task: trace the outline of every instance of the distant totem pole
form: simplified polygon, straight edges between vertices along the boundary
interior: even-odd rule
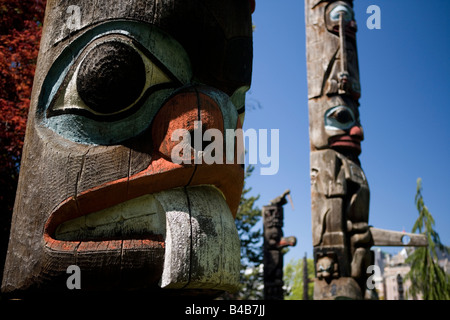
[[[369,266],[374,264],[374,257],[370,247],[374,245],[400,246],[404,245],[402,233],[372,228],[368,225],[370,190],[358,157],[361,152],[361,142],[364,138],[359,116],[359,99],[361,94],[356,39],[357,26],[354,16],[352,0],[339,1],[331,0],[305,0],[308,96],[309,102],[309,128],[311,152],[310,156],[313,242],[316,276],[314,299],[334,299],[342,297],[354,299],[368,299],[376,297],[374,290],[367,288],[366,282],[369,275],[366,271]],[[426,241],[422,236],[408,234],[412,241],[406,245],[425,245]]]
[[[262,215],[263,215],[264,235],[264,254],[263,258],[264,270],[264,300],[284,300],[283,287],[283,254],[282,249],[288,246],[295,246],[297,241],[295,237],[283,237],[282,227],[283,229],[284,214],[283,205],[287,203],[286,196],[288,196],[290,192],[288,189],[284,194],[272,200],[268,206],[263,206]]]
[[[48,0],[42,38],[34,83],[2,287],[2,293],[13,295],[47,292],[68,293],[67,279],[71,270],[81,273],[81,291],[138,290],[164,295],[192,295],[215,296],[224,291],[236,291],[239,285],[240,243],[234,220],[238,208],[244,180],[244,170],[238,161],[207,164],[199,158],[202,152],[189,145],[189,154],[174,153],[175,147],[200,130],[200,135],[209,129],[224,131],[242,127],[245,109],[245,94],[250,86],[252,70],[252,14],[255,0],[139,0],[117,1],[104,0],[56,1]],[[189,135],[180,137],[173,134],[180,129]]]
[[[399,300],[404,300],[404,293],[403,280],[403,276],[402,278],[401,274],[397,274],[396,281],[397,281],[398,299]]]

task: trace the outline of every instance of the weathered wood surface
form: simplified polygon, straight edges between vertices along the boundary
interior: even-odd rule
[[[356,41],[356,26],[352,0],[337,1],[333,0],[305,0],[306,43],[307,55],[308,102],[310,124],[309,129],[311,151],[310,158],[311,180],[312,223],[314,254],[316,266],[315,299],[334,299],[340,297],[355,299],[369,299],[376,298],[374,291],[367,288],[367,267],[374,264],[374,257],[370,247],[374,245],[391,246],[427,246],[424,236],[377,229],[369,226],[369,212],[370,192],[368,183],[358,158],[361,152],[361,143],[364,139],[364,134],[359,118],[359,99],[361,94]],[[404,236],[410,236],[410,243],[403,242]]]
[[[19,182],[11,228],[11,234],[1,291],[11,294],[39,291],[66,292],[67,267],[74,264],[82,268],[82,288],[93,290],[149,289],[159,291],[159,283],[163,274],[166,255],[165,233],[159,231],[142,236],[95,241],[64,241],[55,239],[53,234],[59,223],[113,207],[145,195],[173,189],[199,185],[214,185],[226,198],[227,218],[221,221],[209,216],[211,207],[200,205],[202,212],[190,212],[223,225],[221,231],[233,234],[230,224],[236,213],[243,184],[243,170],[240,165],[175,164],[160,152],[160,134],[177,121],[181,128],[188,129],[190,117],[182,111],[167,117],[168,97],[178,107],[186,103],[183,92],[197,97],[189,107],[196,111],[196,120],[207,120],[202,117],[202,94],[213,102],[214,115],[221,115],[212,124],[222,123],[222,130],[241,127],[245,110],[245,92],[250,87],[252,64],[252,42],[251,1],[235,0],[231,1],[171,0],[156,1],[136,0],[125,1],[87,0],[74,2],[48,0],[30,108]],[[90,88],[74,85],[78,79],[95,82],[84,68],[90,67],[85,58],[95,54],[109,59],[105,66],[132,67],[136,74],[142,63],[130,63],[111,52],[110,47],[128,48],[122,52],[135,51],[134,58],[144,62],[147,78],[140,100],[128,108],[124,103],[107,109],[108,93],[92,99],[76,95],[78,88],[86,95]],[[197,294],[203,289],[206,295],[234,288],[239,250],[233,250],[220,264],[221,280],[212,282],[209,271],[204,272],[205,279],[194,278],[195,270],[189,270]],[[79,8],[79,24],[69,28],[68,19],[76,19],[68,8],[74,4]],[[200,254],[212,252],[218,248],[203,243],[198,249]],[[235,238],[226,239],[207,236],[208,241],[227,244]],[[207,258],[197,268],[212,266]],[[120,83],[126,83],[126,76],[119,73]],[[136,97],[136,93],[124,92],[131,99]],[[205,232],[200,222],[198,233]],[[117,94],[111,87],[106,92]],[[107,80],[97,82],[106,86]]]
[[[165,210],[167,219],[167,231],[164,269],[161,280],[161,287],[171,289],[199,289],[204,288],[220,290],[235,291],[239,284],[240,256],[240,242],[231,213],[220,192],[214,188],[201,186],[203,187],[190,187],[183,189],[177,189],[155,195],[160,201]],[[187,247],[179,245],[184,243],[188,243]]]
[[[422,247],[428,245],[428,241],[425,235],[421,234],[414,234],[410,233],[387,230],[370,227],[370,231],[372,235],[375,246],[407,246]]]
[[[331,299],[343,295],[353,299],[365,297],[366,269],[373,261],[373,256],[369,249],[373,242],[368,223],[370,193],[368,183],[357,156],[361,153],[361,142],[364,138],[363,132],[359,119],[359,100],[360,94],[359,71],[356,47],[356,23],[354,17],[352,1],[329,1],[305,0],[305,12],[307,55],[307,70],[310,126],[312,223],[314,254],[316,269],[315,299]]]

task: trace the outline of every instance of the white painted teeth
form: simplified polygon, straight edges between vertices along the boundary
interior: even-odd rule
[[[158,235],[165,236],[165,212],[153,195],[145,195],[97,212],[68,221],[58,226],[55,233],[55,239],[65,241],[80,241],[110,239],[119,239],[123,238],[150,235]]]

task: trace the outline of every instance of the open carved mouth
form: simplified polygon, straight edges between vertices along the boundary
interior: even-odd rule
[[[145,247],[155,245],[164,246],[164,241],[168,227],[166,222],[167,212],[172,211],[170,202],[178,203],[177,211],[188,213],[193,210],[193,204],[188,201],[190,190],[198,188],[208,195],[197,201],[198,205],[204,206],[203,202],[223,202],[227,212],[217,212],[218,215],[227,214],[233,221],[239,204],[240,192],[236,186],[240,183],[243,170],[240,165],[198,165],[195,171],[193,167],[183,167],[168,162],[162,158],[152,162],[150,168],[128,178],[121,179],[83,192],[76,197],[71,197],[60,204],[50,215],[46,223],[44,231],[44,239],[46,247],[54,251],[73,252],[88,245],[89,250],[95,251],[99,248],[115,244],[120,246],[123,242],[136,244],[136,240],[146,240],[136,245]],[[168,171],[154,175],[150,170],[157,171],[162,166]],[[211,210],[216,213],[217,208],[212,205]],[[212,194],[208,189],[215,189]],[[164,199],[171,199],[167,204]]]
[[[80,216],[72,199],[65,202],[53,212],[46,224],[44,235],[45,246],[48,258],[47,265],[57,266],[75,262],[84,271],[87,288],[96,288],[99,281],[111,280],[109,274],[115,274],[120,278],[111,285],[120,285],[121,276],[131,277],[133,282],[132,287],[156,286],[169,289],[192,289],[205,288],[217,290],[235,290],[239,282],[239,238],[232,213],[223,193],[214,185],[196,185],[175,188],[144,195],[103,209]],[[97,273],[98,268],[105,271],[105,275]]]
[[[166,217],[169,212],[173,213],[174,205],[177,213],[190,215],[193,210],[202,211],[206,207],[210,207],[210,211],[219,219],[223,215],[227,216],[226,219],[234,219],[230,211],[222,191],[211,185],[202,185],[176,188],[152,194],[148,194],[120,203],[104,209],[80,216],[72,211],[75,205],[70,199],[62,204],[50,217],[45,228],[44,239],[48,248],[59,251],[73,251],[82,243],[96,243],[96,246],[90,245],[90,250],[95,251],[95,247],[105,247],[109,242],[135,240],[145,240],[149,244],[158,241],[164,248],[167,230],[171,228],[172,221]],[[194,194],[198,197],[196,201],[190,200],[190,194]],[[101,242],[104,246],[98,246]]]

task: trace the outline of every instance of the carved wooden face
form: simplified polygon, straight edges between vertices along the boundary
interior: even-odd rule
[[[320,55],[308,56],[309,68],[319,65],[323,66],[323,70],[308,70],[310,132],[311,145],[316,150],[320,149],[331,148],[358,156],[361,151],[360,143],[364,138],[362,128],[359,121],[358,100],[360,96],[359,69],[356,48],[356,24],[351,2],[345,1],[320,1],[313,6],[314,15],[306,17],[312,21],[307,21],[307,35],[313,45],[310,52],[320,52]],[[317,78],[317,74],[324,75]],[[311,6],[314,2],[308,2]]]
[[[208,250],[238,256],[227,262],[239,271],[239,242],[233,219],[238,208],[244,175],[242,166],[236,162],[232,164],[177,163],[172,160],[172,149],[176,146],[171,135],[178,128],[192,133],[195,121],[201,121],[203,131],[214,128],[222,132],[241,127],[245,110],[245,92],[249,89],[251,77],[252,49],[250,5],[248,1],[141,1],[127,7],[126,2],[98,1],[93,4],[80,4],[81,23],[78,29],[68,29],[65,2],[48,2],[31,105],[3,285],[5,291],[45,288],[65,290],[66,269],[70,265],[80,266],[85,287],[93,289],[124,288],[151,288],[158,285],[173,288],[199,287],[205,274],[196,275],[194,270],[185,270],[179,274],[173,273],[183,257],[172,247],[182,242],[187,249],[182,253],[198,262],[182,261],[183,266],[202,269],[203,257]],[[196,230],[210,235],[219,234],[226,239],[213,250],[201,248],[191,252]],[[231,280],[221,279],[219,284],[207,282],[203,289],[227,290],[237,284]]]
[[[284,213],[282,208],[273,206],[274,207],[268,207],[264,208],[264,224],[266,228],[283,228]]]
[[[364,138],[364,134],[359,119],[359,112],[358,108],[353,101],[342,96],[334,96],[327,99],[320,99],[316,101],[310,101],[310,106],[309,111],[310,119],[314,119],[314,126],[310,126],[310,134],[311,144],[317,149],[332,148],[339,151],[346,151],[343,153],[351,153],[357,156],[361,153],[361,142]]]
[[[329,281],[333,278],[337,278],[338,276],[338,268],[337,261],[335,261],[334,257],[330,256],[325,256],[318,258],[316,263],[317,277],[320,280],[324,279],[328,281]]]

